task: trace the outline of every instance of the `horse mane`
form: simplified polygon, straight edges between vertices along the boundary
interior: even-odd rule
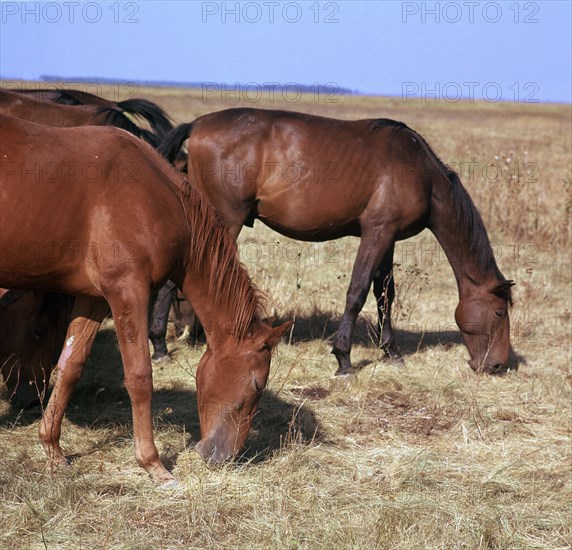
[[[231,236],[227,228],[222,222],[215,208],[191,184],[178,170],[159,154],[157,150],[150,146],[150,155],[156,158],[166,172],[176,183],[180,190],[181,203],[187,218],[189,237],[189,257],[192,262],[192,268],[196,271],[210,269],[209,280],[209,293],[214,299],[214,304],[229,308],[232,312],[234,320],[233,326],[228,331],[238,340],[245,338],[252,322],[266,316],[263,293],[254,285],[244,265],[239,261],[237,243]]]
[[[449,182],[449,197],[453,208],[457,213],[457,226],[459,232],[467,232],[470,236],[470,250],[478,268],[483,274],[492,269],[501,274],[498,270],[491,245],[481,216],[470,196],[462,184],[459,176],[457,172],[449,167],[441,163]],[[437,161],[441,162],[437,157]]]
[[[49,99],[52,103],[71,106],[84,105],[77,97],[77,93],[86,93],[84,92],[79,92],[72,90],[57,88],[39,88],[35,89],[17,88],[12,91],[22,95],[29,96],[38,101],[44,101],[40,96],[44,94],[49,95],[53,95],[53,99]]]
[[[369,122],[368,126],[372,132],[380,128],[391,128],[398,132],[404,130],[408,131],[416,137],[425,151],[449,183],[447,190],[449,202],[452,210],[456,215],[457,233],[470,235],[469,244],[470,253],[478,270],[483,274],[493,270],[498,278],[502,281],[506,280],[498,268],[485,226],[479,211],[461,181],[458,173],[443,162],[433,150],[423,136],[402,122],[389,119],[377,119]],[[509,287],[507,302],[512,303],[511,293]]]
[[[381,119],[375,119],[368,122],[368,127],[372,133],[376,130],[381,128],[390,127],[397,131],[405,129],[408,129],[412,131],[406,124],[402,122],[389,119],[379,118]]]
[[[58,104],[69,105],[83,105],[73,94],[73,93],[68,90],[60,89],[56,98],[54,102]]]
[[[188,212],[190,236],[190,247],[195,269],[200,270],[205,268],[210,257],[210,270],[209,289],[215,298],[215,303],[229,307],[233,313],[234,324],[230,331],[239,340],[245,337],[253,320],[261,318],[264,313],[263,295],[253,284],[244,265],[239,261],[237,244],[220,220],[215,208],[188,182],[183,192],[185,196],[185,204],[190,206],[190,212]]]

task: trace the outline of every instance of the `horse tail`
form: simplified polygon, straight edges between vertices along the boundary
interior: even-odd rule
[[[193,127],[193,122],[189,123],[185,123],[171,130],[164,138],[158,148],[160,154],[171,163],[175,163],[174,162],[181,149],[183,142],[190,137]]]
[[[149,123],[154,132],[162,139],[167,133],[173,129],[173,124],[166,112],[158,105],[148,100],[135,98],[123,101],[116,104],[119,109],[144,119]]]
[[[128,118],[123,111],[115,107],[101,106],[96,109],[94,114],[95,116],[104,115],[104,125],[117,127],[125,130],[148,143],[154,147],[158,147],[158,142],[157,138],[153,133],[139,127]]]
[[[96,95],[73,90],[59,89],[54,103],[69,105],[87,105],[92,104],[110,108],[115,108],[121,111],[141,118],[147,121],[155,133],[161,138],[168,132],[173,129],[173,125],[170,119],[164,110],[156,104],[147,100],[135,98],[116,103]]]

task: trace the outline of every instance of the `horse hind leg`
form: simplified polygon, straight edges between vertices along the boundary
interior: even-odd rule
[[[338,369],[335,375],[345,375],[353,371],[350,360],[351,340],[357,317],[364,305],[374,277],[375,271],[388,251],[393,247],[395,232],[390,228],[383,226],[379,226],[372,230],[364,230],[352,272],[351,280],[346,297],[346,304],[332,351],[338,361]]]
[[[152,301],[149,314],[149,337],[152,343],[154,352],[152,358],[153,362],[160,362],[168,358],[168,352],[166,342],[166,337],[169,313],[176,289],[175,283],[167,281],[157,292]]]
[[[104,300],[79,297],[75,301],[71,315],[71,320],[66,333],[65,343],[57,364],[57,375],[54,388],[39,425],[39,439],[52,464],[59,465],[69,464],[64,456],[59,443],[61,434],[61,423],[74,388],[81,376],[96,334],[102,321],[110,308]]]
[[[395,288],[393,270],[393,263],[394,245],[393,244],[382,260],[374,275],[373,284],[373,291],[377,302],[378,314],[378,339],[379,345],[388,357],[398,362],[403,362],[401,353],[397,344],[391,321],[391,309],[395,294]]]

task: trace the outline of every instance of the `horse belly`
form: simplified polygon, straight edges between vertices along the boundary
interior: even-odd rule
[[[310,241],[324,241],[350,235],[359,236],[360,232],[359,219],[363,206],[355,197],[349,196],[345,193],[331,193],[327,195],[312,193],[292,192],[287,198],[280,193],[269,196],[262,195],[258,200],[258,218],[271,228],[284,235],[294,239]]]

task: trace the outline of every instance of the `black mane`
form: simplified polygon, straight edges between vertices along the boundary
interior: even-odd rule
[[[425,138],[402,122],[384,118],[371,121],[368,126],[372,132],[378,129],[387,127],[392,128],[399,132],[405,130],[410,132],[417,138],[437,167],[449,182],[448,191],[451,210],[456,213],[457,223],[457,229],[459,233],[470,235],[469,247],[471,256],[475,262],[477,269],[483,274],[493,270],[501,280],[505,280],[498,268],[486,229],[480,214],[469,194],[463,185],[457,172],[449,167],[440,159],[427,142]],[[510,291],[507,300],[511,301]]]

